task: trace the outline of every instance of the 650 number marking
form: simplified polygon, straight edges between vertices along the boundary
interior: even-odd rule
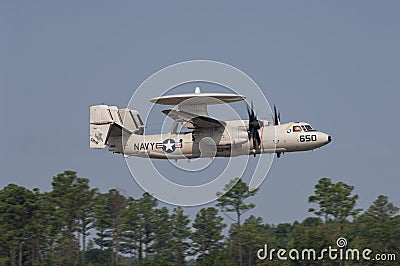
[[[300,135],[300,142],[304,142],[317,141],[317,136],[315,135]]]

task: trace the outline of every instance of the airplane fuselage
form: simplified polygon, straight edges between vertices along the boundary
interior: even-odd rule
[[[280,153],[312,150],[323,146],[330,142],[331,138],[328,134],[318,131],[312,129],[308,123],[300,122],[294,122],[277,125],[271,125],[265,120],[261,120],[263,126],[258,130],[261,140],[260,147],[254,149],[252,142],[248,136],[247,120],[236,120],[232,121],[227,121],[226,127],[210,128],[204,128],[190,132],[182,133],[173,133],[149,135],[140,135],[132,134],[122,138],[110,138],[108,143],[110,152],[122,153],[125,157],[134,156],[149,158],[168,159],[187,159],[203,157],[226,157],[266,153]]]

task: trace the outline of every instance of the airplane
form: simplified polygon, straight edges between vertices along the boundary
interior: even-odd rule
[[[281,124],[280,115],[275,106],[272,122],[257,119],[253,106],[247,104],[248,119],[224,121],[213,118],[208,114],[207,105],[229,103],[245,100],[245,96],[225,93],[202,93],[199,87],[195,87],[195,93],[168,95],[151,99],[150,102],[157,104],[175,106],[174,108],[161,111],[175,121],[169,133],[161,134],[145,134],[145,126],[137,110],[119,109],[115,106],[101,105],[90,106],[90,148],[96,148],[101,149],[107,146],[109,151],[123,155],[124,157],[135,156],[147,158],[166,159],[185,159],[215,157],[226,157],[246,155],[268,154],[275,153],[279,159],[283,153],[315,150],[333,141],[330,135],[313,129],[309,123],[303,122],[292,122]],[[187,131],[180,131],[183,127]]]

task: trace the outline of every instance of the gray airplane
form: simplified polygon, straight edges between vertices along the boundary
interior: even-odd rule
[[[210,117],[207,111],[207,105],[227,103],[245,100],[244,96],[235,94],[217,93],[202,93],[197,86],[194,93],[187,94],[169,95],[151,99],[152,103],[172,106],[176,108],[163,110],[164,114],[175,121],[169,133],[163,134],[144,134],[144,124],[137,111],[128,109],[119,109],[115,106],[97,105],[90,107],[90,148],[104,148],[108,146],[109,151],[122,154],[126,157],[133,156],[162,159],[186,159],[208,157],[227,157],[245,155],[254,155],[262,153],[275,153],[279,159],[282,153],[313,150],[328,144],[333,139],[327,134],[313,129],[309,123],[303,122],[292,122],[281,124],[280,116],[274,105],[274,115],[272,123],[266,120],[258,120],[252,105],[247,107],[249,120],[237,120],[223,121]],[[186,132],[181,131],[182,127],[186,128]]]

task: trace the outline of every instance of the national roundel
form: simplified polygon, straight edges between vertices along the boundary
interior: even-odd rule
[[[163,148],[164,152],[170,153],[174,152],[176,148],[175,141],[176,140],[171,139],[167,139],[163,141],[163,145],[162,150]]]

